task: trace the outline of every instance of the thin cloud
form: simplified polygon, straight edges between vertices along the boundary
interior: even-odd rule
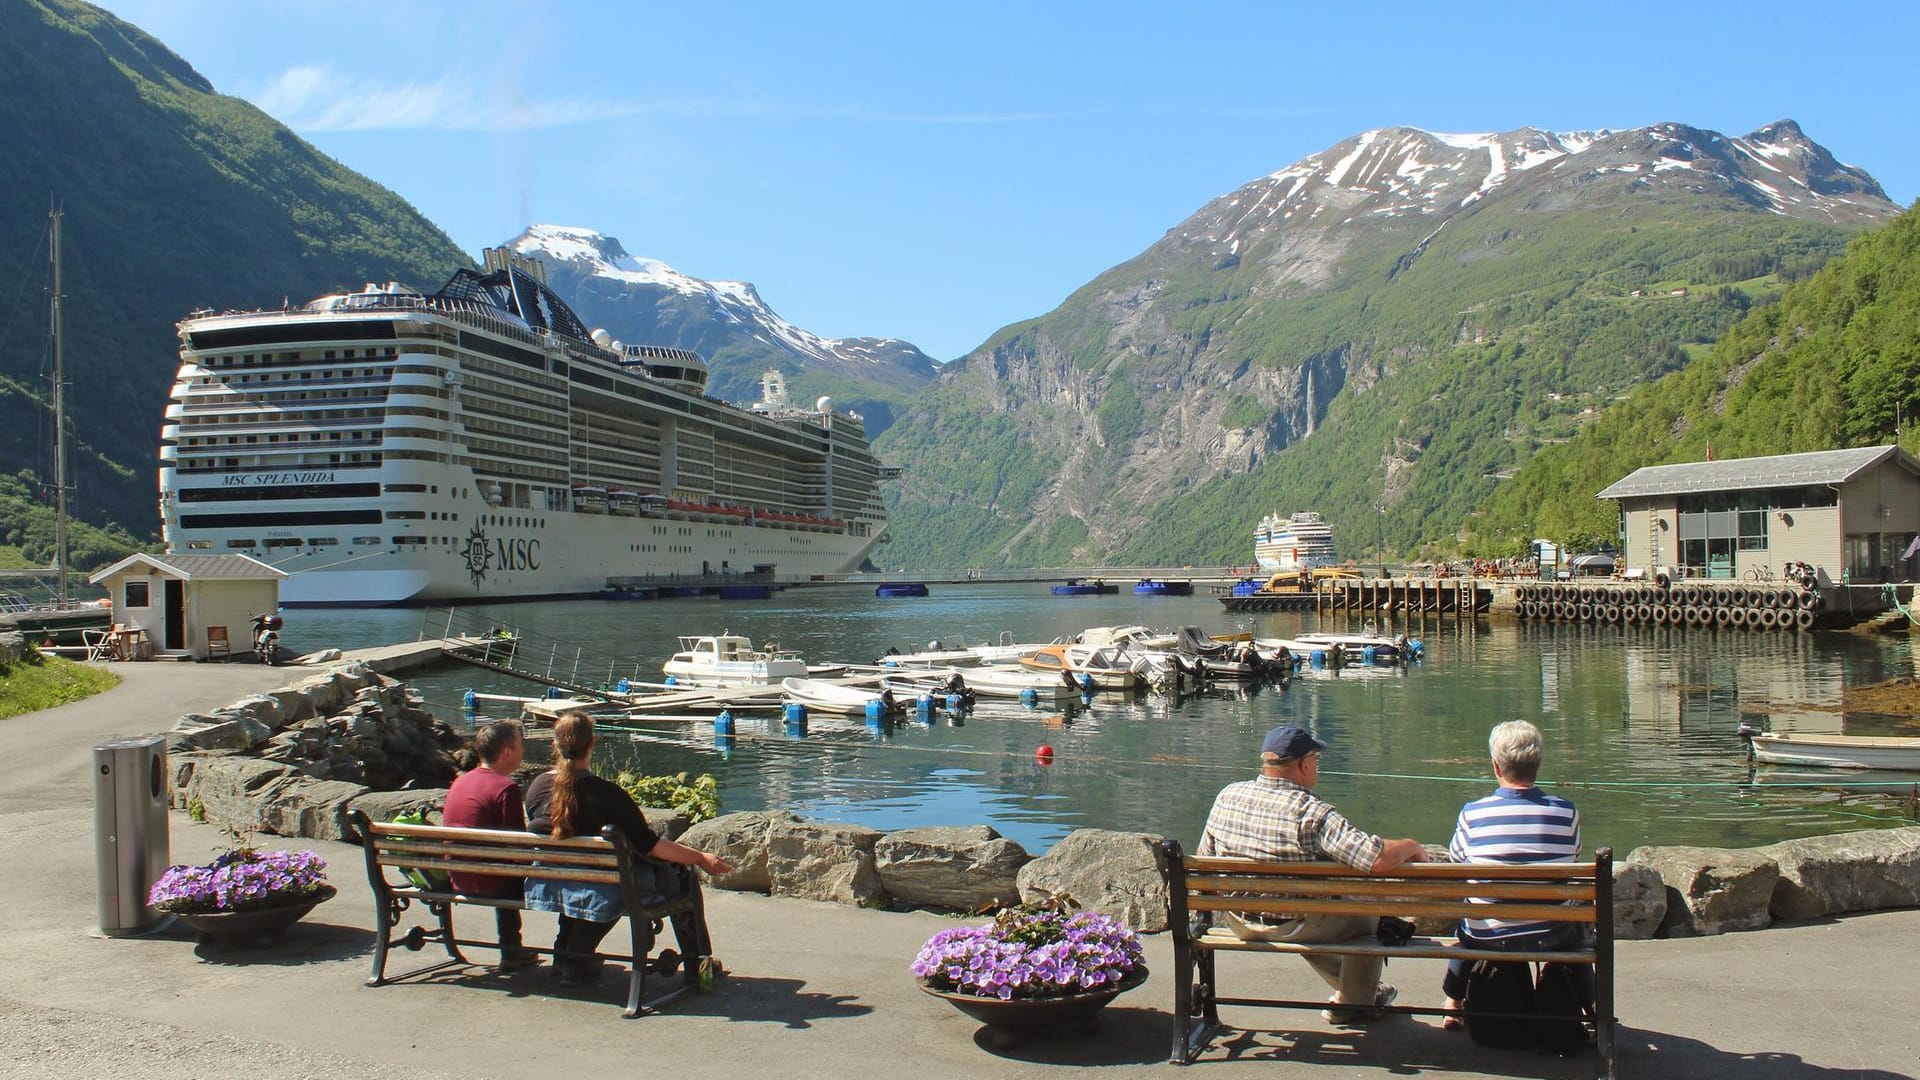
[[[554,128],[645,116],[675,118],[761,117],[916,124],[981,125],[1040,122],[1092,115],[1083,111],[1038,111],[955,113],[950,114],[878,111],[859,105],[811,105],[752,99],[683,98],[646,101],[610,101],[584,97],[540,101],[518,100],[496,88],[486,89],[453,77],[382,85],[361,77],[341,74],[330,65],[304,65],[291,68],[248,96],[255,105],[297,130],[320,132],[389,130],[504,131]]]

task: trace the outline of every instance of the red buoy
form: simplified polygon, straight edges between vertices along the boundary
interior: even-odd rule
[[[1041,765],[1050,765],[1053,759],[1054,753],[1053,748],[1047,744],[1042,744],[1037,749],[1035,755],[1036,762]]]

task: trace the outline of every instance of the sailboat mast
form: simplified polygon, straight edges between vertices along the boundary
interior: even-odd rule
[[[51,256],[51,302],[50,317],[53,366],[52,409],[54,414],[53,445],[56,510],[54,564],[57,576],[57,602],[64,609],[68,602],[68,556],[69,552],[67,494],[68,489],[66,415],[62,320],[62,293],[60,239],[62,210],[55,208],[50,210],[49,241]]]

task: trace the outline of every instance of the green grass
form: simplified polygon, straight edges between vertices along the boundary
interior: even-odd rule
[[[58,658],[32,653],[27,658],[0,671],[0,719],[26,714],[81,700],[118,685],[121,680],[111,672]]]

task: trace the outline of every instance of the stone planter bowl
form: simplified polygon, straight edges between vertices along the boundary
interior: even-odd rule
[[[333,886],[322,884],[317,891],[291,903],[279,906],[245,911],[188,913],[170,912],[163,906],[158,909],[171,915],[199,933],[202,941],[224,944],[244,944],[259,948],[271,945],[284,931],[302,918],[316,906],[336,895],[337,891]]]
[[[986,1024],[994,1046],[1004,1049],[1026,1034],[1091,1031],[1098,1026],[1098,1012],[1120,994],[1139,986],[1147,980],[1149,970],[1141,964],[1114,983],[1078,993],[1032,998],[1001,999],[935,989],[925,979],[919,980],[920,988],[929,995],[946,1001],[965,1014]]]

